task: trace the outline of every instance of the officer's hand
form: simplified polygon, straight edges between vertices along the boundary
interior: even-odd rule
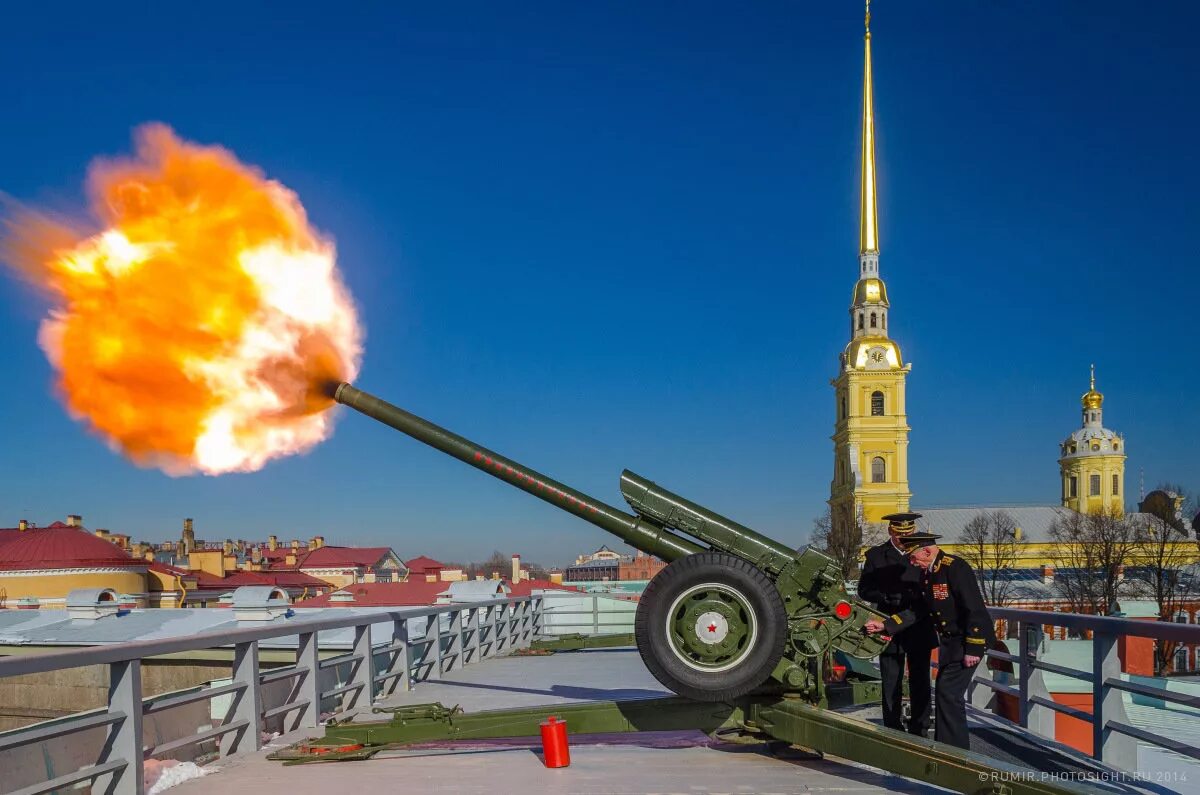
[[[864,631],[870,634],[875,634],[881,632],[885,627],[881,621],[874,619],[867,621],[864,625]]]
[[[976,666],[980,662],[981,658],[980,656],[970,655],[965,655],[963,659],[963,663],[964,667],[970,668]]]

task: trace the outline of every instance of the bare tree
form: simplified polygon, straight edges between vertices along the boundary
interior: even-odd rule
[[[997,510],[976,515],[964,528],[959,539],[959,553],[974,569],[979,580],[985,603],[992,606],[1003,606],[1014,601],[1014,582],[1009,572],[1016,568],[1018,553],[1016,534],[1016,523],[1010,514],[1003,510]]]
[[[1197,557],[1197,545],[1189,535],[1186,524],[1182,517],[1186,499],[1174,485],[1157,489],[1166,499],[1144,501],[1144,512],[1136,525],[1136,535],[1134,579],[1145,597],[1156,601],[1159,622],[1174,622],[1185,606],[1200,597],[1200,583],[1196,579],[1194,567]],[[1161,675],[1171,670],[1178,642],[1159,640],[1155,645],[1155,672]]]
[[[1135,546],[1134,525],[1116,510],[1086,514],[1064,510],[1052,524],[1050,534],[1057,551],[1054,588],[1066,603],[1069,611],[1103,616],[1114,611],[1119,604],[1118,599],[1131,590],[1124,578],[1124,568],[1130,560]]]
[[[887,534],[877,525],[863,523],[856,521],[842,525],[833,522],[829,509],[813,520],[813,530],[811,536],[811,545],[832,558],[840,568],[844,580],[852,580],[857,578],[861,559],[864,548],[879,543]]]

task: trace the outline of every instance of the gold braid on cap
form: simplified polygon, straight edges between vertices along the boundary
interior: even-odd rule
[[[906,520],[902,521],[892,521],[889,525],[889,530],[898,534],[903,535],[911,534],[916,531],[917,527],[915,520]]]

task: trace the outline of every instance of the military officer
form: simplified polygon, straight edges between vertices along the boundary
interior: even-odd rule
[[[898,632],[880,655],[883,722],[888,727],[925,737],[929,727],[931,698],[930,665],[931,649],[937,645],[937,637],[931,619],[927,616]],[[858,588],[860,598],[874,603],[879,611],[888,615],[916,609],[924,604],[920,570],[911,565],[902,545],[903,539],[916,531],[917,513],[897,513],[882,517],[888,522],[889,540],[867,550]],[[903,726],[902,711],[903,680],[907,662],[911,712],[907,727]]]
[[[940,536],[927,533],[911,533],[902,541],[912,563],[922,571],[923,603],[910,610],[897,612],[885,621],[868,621],[865,627],[868,632],[888,631],[895,634],[927,617],[932,619],[938,634],[938,672],[935,694],[935,740],[969,750],[965,700],[966,691],[976,667],[995,638],[993,624],[986,608],[974,571],[966,561],[944,553],[935,543]]]

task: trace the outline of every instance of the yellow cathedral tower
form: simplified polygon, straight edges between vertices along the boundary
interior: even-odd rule
[[[1062,483],[1062,506],[1084,513],[1101,513],[1124,515],[1124,487],[1125,439],[1119,434],[1103,426],[1103,406],[1104,395],[1095,389],[1095,369],[1092,365],[1089,391],[1081,397],[1083,424],[1060,444],[1061,456],[1059,460]]]
[[[870,17],[868,0],[866,18],[862,132],[859,278],[855,286],[850,309],[850,340],[840,358],[839,374],[832,382],[836,396],[836,420],[834,436],[834,468],[829,505],[834,530],[860,524],[880,522],[883,515],[909,510],[910,496],[907,461],[908,431],[905,401],[905,384],[911,365],[904,363],[899,346],[888,334],[889,299],[879,271],[879,237],[876,192]]]

